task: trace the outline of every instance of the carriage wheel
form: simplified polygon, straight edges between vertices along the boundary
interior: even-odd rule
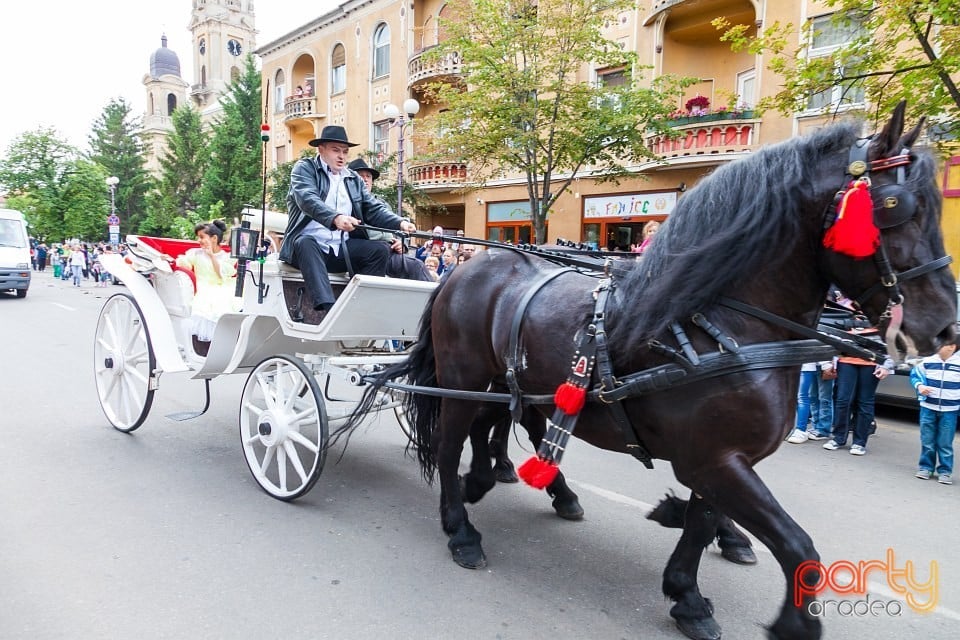
[[[155,357],[143,314],[133,297],[125,293],[118,293],[109,298],[101,310],[96,329],[94,349],[95,381],[100,405],[110,423],[117,429],[124,432],[130,432],[138,428],[144,421],[151,407],[155,391],[151,382],[151,376],[156,366]]]
[[[266,359],[256,366],[247,379],[242,392],[239,419],[241,442],[247,464],[254,478],[265,491],[277,499],[289,501],[306,494],[318,480],[325,461],[328,432],[327,416],[320,388],[315,378],[300,359],[292,356],[278,355]]]
[[[401,429],[412,445],[414,444],[414,431],[408,415],[404,406],[402,403],[406,396],[406,392],[390,389],[388,393],[391,402],[399,403],[394,408],[395,416]]]

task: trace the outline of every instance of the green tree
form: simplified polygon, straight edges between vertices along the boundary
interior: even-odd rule
[[[548,210],[578,175],[587,170],[597,177],[614,180],[625,173],[625,166],[654,159],[643,138],[646,131],[669,132],[666,121],[682,81],[665,75],[643,85],[636,56],[603,36],[604,22],[634,8],[632,0],[453,0],[450,17],[437,26],[446,37],[423,57],[430,63],[459,56],[466,84],[436,83],[429,87],[428,98],[443,103],[448,110],[426,120],[434,156],[469,162],[472,181],[480,185],[513,169],[524,175],[537,241],[544,242]],[[583,74],[588,68],[622,71],[623,84],[596,82]]]
[[[229,85],[227,93],[221,98],[223,114],[213,128],[213,134],[210,145],[210,159],[204,177],[200,198],[200,205],[205,215],[209,216],[217,202],[223,203],[222,214],[228,218],[240,217],[245,204],[259,204],[262,193],[262,156],[263,144],[260,138],[261,79],[251,55],[247,55],[243,72]]]
[[[62,239],[64,232],[64,219],[62,203],[63,193],[68,177],[79,154],[77,150],[69,145],[55,129],[48,127],[41,127],[35,130],[23,133],[10,144],[5,155],[0,161],[0,187],[7,192],[12,207],[14,202],[25,215],[33,233],[42,238]]]
[[[108,233],[107,218],[110,212],[109,198],[104,197],[106,173],[102,167],[88,160],[81,159],[73,162],[61,195],[61,210],[63,217],[63,236],[91,241],[106,240]]]
[[[171,235],[182,237],[182,230],[187,227],[188,237],[193,237],[192,228],[200,217],[195,213],[199,202],[202,180],[208,164],[208,136],[204,130],[199,112],[187,105],[176,108],[172,115],[173,130],[166,139],[166,151],[159,160],[161,175],[155,191],[148,194],[147,201],[148,214],[139,227],[139,233],[162,236]]]
[[[956,138],[960,133],[960,90],[957,85],[960,69],[960,0],[923,0],[911,2],[897,2],[893,0],[825,0],[825,6],[836,11],[830,21],[807,21],[800,30],[799,44],[795,44],[796,25],[775,23],[754,36],[749,36],[750,25],[733,25],[723,20],[714,21],[735,50],[747,49],[755,53],[768,54],[767,66],[783,79],[782,87],[775,95],[763,97],[757,107],[776,109],[787,116],[808,109],[814,98],[839,89],[842,100],[825,100],[824,113],[859,101],[860,94],[877,114],[888,114],[900,100],[907,100],[910,117],[930,116],[936,132],[946,138]],[[811,51],[808,43],[822,34],[844,36],[838,46]]]
[[[110,101],[104,108],[100,116],[94,123],[88,140],[91,150],[90,159],[105,169],[106,176],[116,176],[119,180],[115,196],[116,208],[121,220],[121,235],[137,231],[141,222],[146,216],[146,195],[151,187],[150,177],[144,167],[144,155],[140,133],[141,125],[139,119],[132,116],[130,106],[122,97]]]

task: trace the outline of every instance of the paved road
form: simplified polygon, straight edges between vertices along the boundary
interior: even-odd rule
[[[182,375],[164,376],[149,420],[132,436],[113,431],[99,410],[92,378],[92,342],[97,313],[106,296],[125,289],[72,288],[46,274],[38,276],[26,299],[0,298],[0,432],[3,436],[0,478],[0,639],[97,638],[404,638],[563,639],[678,638],[660,589],[660,574],[678,535],[644,520],[650,506],[669,488],[683,493],[665,462],[648,472],[629,458],[575,444],[563,466],[588,515],[577,524],[556,519],[545,496],[522,486],[501,486],[469,513],[482,534],[489,564],[486,570],[468,572],[451,563],[437,515],[438,489],[423,484],[414,461],[404,455],[404,438],[390,415],[360,430],[339,462],[332,455],[314,491],[294,504],[281,503],[262,493],[249,474],[239,448],[236,418],[242,375],[213,380],[214,406],[203,419],[179,424],[163,416],[202,404],[202,385]],[[957,544],[959,488],[912,478],[919,443],[911,414],[881,415],[879,432],[863,458],[823,450],[815,443],[785,446],[758,469],[785,507],[813,536],[825,562],[881,559],[893,548],[898,567],[910,559],[925,580],[932,560],[938,563],[939,608],[923,616],[902,605],[902,616],[844,616],[833,610],[825,615],[825,638],[944,638],[954,636],[960,622],[960,552]],[[741,567],[726,563],[712,547],[701,565],[701,589],[713,602],[727,639],[760,638],[779,607],[785,582],[769,553],[761,550],[759,566]],[[870,599],[888,602],[894,595],[880,574],[869,579]],[[528,455],[513,443],[514,458]]]

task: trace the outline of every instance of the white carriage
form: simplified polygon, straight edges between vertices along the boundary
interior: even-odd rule
[[[276,499],[291,500],[307,493],[318,479],[326,460],[329,426],[347,417],[356,403],[330,397],[330,382],[337,380],[362,387],[364,375],[406,358],[401,346],[415,340],[419,319],[435,283],[359,275],[330,274],[338,300],[321,321],[303,304],[304,288],[300,272],[277,260],[277,253],[268,254],[261,265],[248,262],[241,312],[224,314],[218,321],[206,357],[195,352],[190,333],[191,304],[196,287],[191,273],[177,269],[174,259],[198,242],[128,235],[129,255],[103,255],[104,268],[124,282],[128,291],[115,294],[104,303],[97,325],[94,352],[97,393],[106,417],[116,429],[127,432],[137,429],[146,419],[163,374],[183,373],[205,382],[207,406],[201,411],[168,416],[183,420],[201,415],[210,403],[209,380],[225,374],[247,374],[240,401],[239,422],[241,445],[248,466],[259,485]],[[391,392],[380,397],[374,411],[393,410],[406,432],[399,395]]]

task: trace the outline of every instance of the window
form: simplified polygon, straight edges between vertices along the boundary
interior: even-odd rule
[[[605,103],[612,108],[618,107],[620,103],[619,97],[615,93],[622,87],[626,87],[628,83],[625,69],[621,68],[619,69],[606,69],[597,71],[597,86],[602,89],[610,89],[610,94],[601,100],[601,104]]]
[[[373,124],[373,150],[377,153],[378,162],[382,162],[389,152],[389,135],[390,125],[389,121],[384,121]]]
[[[376,78],[390,74],[390,30],[388,25],[384,23],[379,25],[375,32],[373,43],[374,47],[374,62],[373,77]]]
[[[729,105],[734,108],[738,107],[751,108],[754,106],[755,98],[756,76],[755,69],[752,69],[738,74],[737,79],[737,87],[738,101],[736,105]]]
[[[274,110],[281,113],[284,109],[285,93],[285,75],[282,70],[278,70],[275,75],[274,82]]]
[[[813,18],[810,25],[811,29],[810,42],[808,49],[808,57],[815,58],[830,55],[862,34],[862,27],[860,21],[852,17],[845,21],[832,14]],[[842,81],[834,86],[810,95],[807,106],[807,110],[819,110],[864,103],[864,87],[851,81]],[[838,65],[834,70],[834,75],[839,78],[843,76],[844,68]]]
[[[177,107],[177,98],[175,94],[169,93],[167,96],[167,111],[166,115],[171,116]]]
[[[332,56],[331,93],[336,94],[345,91],[346,85],[346,72],[345,63],[346,59],[345,50],[342,44],[339,44],[334,47]]]

